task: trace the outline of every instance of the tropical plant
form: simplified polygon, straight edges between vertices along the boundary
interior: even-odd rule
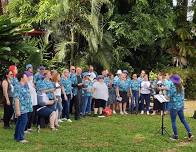
[[[51,50],[55,55],[53,59],[53,64],[61,62],[62,60],[69,64],[79,64],[81,57],[90,56],[89,62],[97,60],[91,58],[102,55],[102,59],[98,58],[101,63],[107,67],[109,60],[103,59],[104,55],[98,51],[105,50],[101,52],[109,51],[110,53],[112,49],[106,51],[104,45],[113,44],[108,42],[108,38],[104,38],[105,27],[108,19],[111,15],[113,11],[113,6],[111,0],[94,0],[90,1],[84,0],[79,1],[77,0],[44,0],[34,3],[32,1],[28,0],[21,1],[17,0],[12,0],[8,8],[11,17],[18,19],[20,19],[24,17],[31,18],[30,25],[40,25],[48,30],[49,34],[52,39],[54,46],[53,50]],[[106,12],[102,12],[104,6],[105,8]],[[20,11],[17,10],[24,10]]]
[[[23,29],[19,27],[25,22],[11,22],[11,21],[8,16],[0,16],[0,60],[2,67],[3,65],[7,66],[11,64],[16,64],[21,65],[25,64],[27,60],[32,53],[37,51],[37,49],[30,39],[24,39],[26,38],[22,35],[29,29]]]

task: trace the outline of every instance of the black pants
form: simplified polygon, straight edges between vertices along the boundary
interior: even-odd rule
[[[9,105],[8,106],[5,102],[4,107],[4,116],[3,114],[4,127],[10,127],[10,122],[11,118],[13,115],[14,111],[12,103],[13,99],[14,98],[10,98],[10,100],[11,104]]]
[[[75,96],[73,96],[74,105],[75,111],[75,115],[74,113],[75,120],[81,119],[80,118],[80,105],[82,98],[82,92],[78,91],[77,95]]]
[[[32,122],[34,125],[34,121],[37,122],[37,113],[36,115],[37,106],[33,106],[33,112],[28,112],[28,119],[27,124],[25,128],[25,132],[27,129],[30,129],[32,125]],[[35,124],[36,124],[36,123],[35,122]]]
[[[73,109],[74,103],[74,99],[73,97],[70,101],[69,113],[72,114],[73,114]]]

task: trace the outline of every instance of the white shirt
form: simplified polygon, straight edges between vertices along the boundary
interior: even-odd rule
[[[93,88],[95,91],[93,93],[93,97],[96,99],[102,99],[106,101],[107,101],[109,96],[108,92],[108,88],[106,84],[104,83],[96,82],[93,84]]]
[[[90,72],[87,74],[89,74],[91,79],[94,80],[96,78],[96,74],[94,72]]]
[[[32,105],[35,106],[38,104],[37,97],[36,89],[35,89],[33,81],[33,77],[32,79],[28,81],[28,85],[30,94],[31,95]]]
[[[151,86],[150,81],[142,81],[141,84],[141,94],[150,94],[151,90],[150,92],[150,84]]]
[[[61,96],[61,88],[57,88],[54,93],[55,96]],[[59,83],[55,83],[56,88],[57,87],[60,87],[60,84]]]

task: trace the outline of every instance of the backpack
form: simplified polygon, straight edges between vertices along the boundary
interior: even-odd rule
[[[103,114],[106,116],[112,116],[112,110],[108,107],[107,107],[103,110]]]

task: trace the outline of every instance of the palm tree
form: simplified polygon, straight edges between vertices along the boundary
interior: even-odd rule
[[[38,20],[41,22],[48,22],[47,27],[51,33],[50,33],[53,37],[55,41],[55,52],[56,54],[52,61],[59,61],[67,59],[66,57],[69,56],[69,64],[76,64],[77,60],[81,58],[82,55],[87,54],[84,52],[88,52],[92,55],[91,57],[97,53],[103,45],[103,41],[105,21],[112,13],[113,8],[112,3],[108,0],[95,0],[89,1],[67,0],[56,0],[50,1],[46,0],[39,6],[38,15]],[[101,14],[101,9],[104,3],[107,6],[108,10],[106,14]],[[85,43],[83,52],[81,50],[80,45],[82,40]],[[43,10],[48,13],[47,16],[42,17]],[[50,4],[50,7],[47,5]],[[53,11],[55,8],[55,12]]]

